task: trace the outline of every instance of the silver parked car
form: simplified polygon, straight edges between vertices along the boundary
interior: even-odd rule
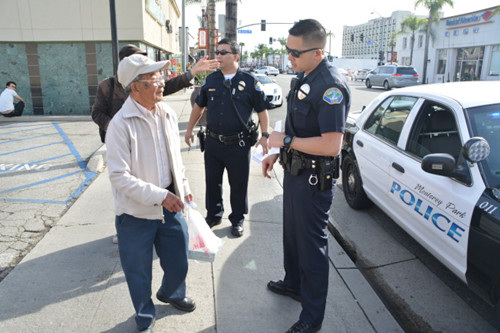
[[[379,66],[371,72],[368,75],[365,82],[367,88],[371,88],[373,86],[379,86],[384,87],[385,90],[389,90],[392,88],[397,88],[415,85],[419,84],[419,76],[414,67],[407,66],[385,65],[383,66]]]

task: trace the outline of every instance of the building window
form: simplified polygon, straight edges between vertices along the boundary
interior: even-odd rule
[[[472,47],[468,48],[458,49],[455,76],[455,81],[464,81],[479,80],[481,72],[484,53],[484,47]]]
[[[489,72],[488,76],[500,76],[500,45],[497,45],[493,46],[491,58],[491,63]]]
[[[403,49],[406,49],[407,47],[407,37],[404,37],[403,40]]]
[[[447,56],[447,50],[441,49],[443,50],[438,50],[438,63],[437,74],[444,74],[446,70]]]
[[[423,35],[419,35],[418,38],[418,48],[422,48],[423,44]]]

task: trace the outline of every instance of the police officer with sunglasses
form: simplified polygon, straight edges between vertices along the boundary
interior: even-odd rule
[[[290,93],[287,98],[288,105],[285,132],[271,132],[269,140],[269,147],[281,147],[279,156],[280,162],[285,169],[283,183],[284,265],[285,275],[283,280],[270,281],[267,286],[272,292],[290,297],[302,303],[302,309],[299,319],[287,332],[302,333],[316,332],[320,330],[324,317],[328,285],[329,266],[327,237],[328,213],[333,200],[335,179],[338,177],[339,157],[346,119],[350,106],[350,91],[344,77],[327,60],[323,50],[326,44],[326,30],[317,20],[307,19],[298,22],[290,29],[286,47],[292,67],[299,75],[292,80]],[[263,175],[270,179],[270,172],[278,158],[277,154],[264,159],[262,165]]]
[[[223,172],[227,170],[230,188],[230,196],[231,212],[228,217],[231,223],[231,232],[234,237],[241,237],[243,233],[243,227],[244,215],[248,213],[248,201],[247,190],[249,178],[250,158],[250,147],[256,143],[262,146],[264,153],[267,153],[268,128],[269,118],[267,110],[268,106],[261,84],[252,74],[242,71],[238,65],[239,56],[237,42],[224,38],[218,44],[216,52],[216,59],[220,64],[220,69],[208,76],[195,101],[191,114],[185,137],[185,141],[190,147],[194,140],[193,130],[204,112],[207,112],[207,134],[204,153],[205,169],[207,222],[210,227],[220,224],[224,213],[222,194]],[[262,137],[257,141],[258,135],[255,126],[251,121],[252,110],[257,112],[262,133]]]

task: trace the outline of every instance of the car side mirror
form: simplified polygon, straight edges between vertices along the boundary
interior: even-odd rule
[[[457,180],[466,184],[471,184],[471,178],[470,174],[468,170],[465,166],[459,167],[456,166],[456,162],[454,157],[449,154],[445,153],[436,153],[424,156],[421,165],[422,170],[431,174],[443,176],[457,179]]]

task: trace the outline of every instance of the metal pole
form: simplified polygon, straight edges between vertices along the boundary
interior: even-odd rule
[[[332,34],[330,30],[329,33],[329,55],[332,56],[331,51],[331,40]]]
[[[118,62],[119,62],[118,49],[117,27],[116,23],[116,19],[115,0],[109,0],[110,8],[110,13],[111,35],[112,50],[113,66],[113,73],[116,77]]]
[[[186,44],[187,38],[185,22],[185,9],[186,3],[185,5],[185,0],[182,0],[182,27],[181,31],[182,35],[181,34],[182,60],[181,64],[182,66],[182,72],[186,72],[186,58],[187,54],[186,50],[187,50]]]

